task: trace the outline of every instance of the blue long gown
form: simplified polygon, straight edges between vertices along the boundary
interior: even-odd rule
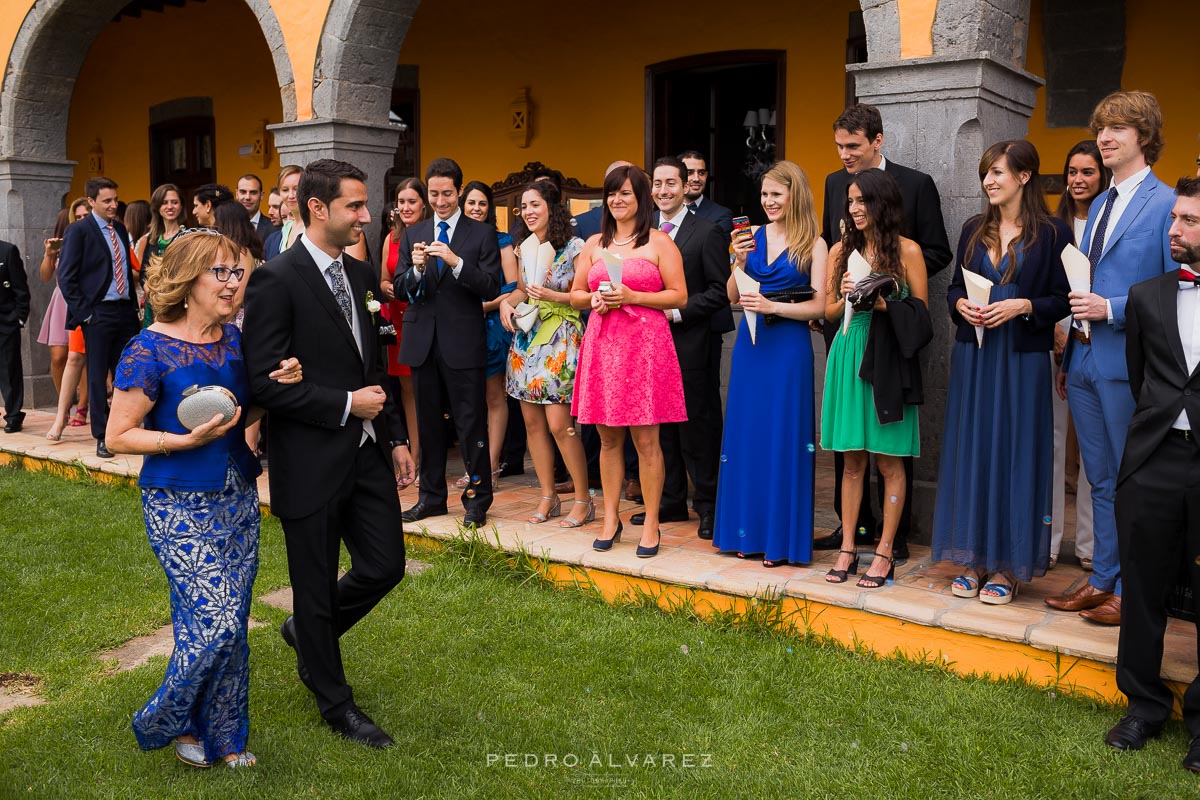
[[[803,563],[811,562],[814,519],[814,398],[812,341],[807,323],[779,318],[770,326],[758,319],[757,344],[752,344],[746,320],[741,321],[733,353],[715,511],[714,547],[722,551],[762,554],[767,559]],[[756,249],[748,254],[745,273],[761,282],[760,292],[770,292],[807,286],[811,281],[784,252],[767,264],[765,230],[760,228],[755,235]]]
[[[1024,582],[1045,573],[1049,558],[1053,470],[1053,409],[1047,398],[1052,389],[1051,361],[1048,352],[1017,352],[1013,346],[1013,321],[994,329],[985,329],[982,348],[975,341],[954,343],[934,520],[933,560],[948,560],[965,567],[979,567],[990,573],[1008,571]],[[974,261],[983,265],[981,274],[994,282],[990,297],[991,303],[1017,296],[1017,283],[999,284],[1008,263],[1008,255],[995,268],[988,257]],[[1018,252],[1018,275],[1023,255]]]

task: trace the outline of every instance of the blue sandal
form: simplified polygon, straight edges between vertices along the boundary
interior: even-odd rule
[[[951,588],[952,594],[957,597],[968,598],[973,598],[979,595],[980,589],[980,580],[978,576],[969,573],[965,573],[952,581]]]
[[[1014,581],[1012,584],[1008,584],[995,582],[989,582],[984,585],[979,596],[979,600],[985,604],[1002,605],[1011,603],[1018,590],[1018,583]],[[990,592],[993,594],[984,594],[983,592]]]

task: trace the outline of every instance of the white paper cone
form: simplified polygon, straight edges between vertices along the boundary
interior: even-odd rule
[[[758,292],[760,287],[760,283],[751,277],[740,268],[735,268],[733,273],[735,278],[735,282],[738,288],[739,294],[743,294],[753,292]],[[752,344],[756,344],[756,334],[758,317],[758,313],[753,311],[744,310],[748,328],[750,333]]]
[[[869,275],[871,271],[870,265],[860,253],[856,250],[849,255],[847,262],[847,272],[853,279],[856,283]],[[843,325],[843,336],[848,330],[849,325],[855,311],[848,301],[845,305]]]
[[[549,270],[554,261],[556,255],[553,245],[548,242],[542,242],[537,251],[537,257],[535,271],[536,285],[543,286],[546,282]]]
[[[610,282],[615,286],[621,285],[622,273],[622,256],[610,252],[605,249],[600,249],[599,255],[605,263],[609,276]]]
[[[539,285],[536,280],[538,254],[540,243],[536,235],[530,234],[521,244],[519,248],[522,265],[522,272],[526,285]]]
[[[1072,292],[1091,293],[1091,265],[1088,257],[1073,245],[1068,244],[1062,254],[1062,260],[1069,284]],[[1086,320],[1080,320],[1083,332],[1087,336],[1090,332],[1090,323]]]
[[[990,292],[994,284],[991,280],[971,271],[963,269],[963,274],[968,300],[976,306],[986,306],[990,301]],[[975,326],[978,347],[982,347],[984,332],[983,326]]]

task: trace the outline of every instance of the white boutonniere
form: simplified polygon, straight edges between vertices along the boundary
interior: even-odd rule
[[[374,292],[368,291],[365,298],[367,310],[373,314],[378,313],[381,309],[381,305],[379,301],[375,300],[373,293]]]

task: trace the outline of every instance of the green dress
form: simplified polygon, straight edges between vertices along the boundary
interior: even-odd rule
[[[915,405],[905,405],[902,419],[885,425],[879,423],[874,404],[872,386],[858,376],[867,343],[869,328],[875,312],[855,312],[847,331],[843,332],[840,325],[829,350],[826,369],[821,422],[821,445],[823,449],[842,452],[865,450],[869,452],[897,456],[920,456],[918,410]],[[906,286],[893,299],[901,299],[909,294]]]

